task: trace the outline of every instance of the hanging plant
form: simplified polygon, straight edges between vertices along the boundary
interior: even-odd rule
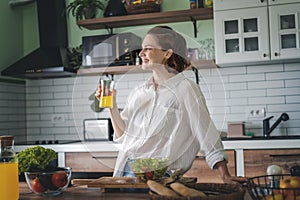
[[[95,18],[97,14],[98,10],[104,10],[105,8],[105,7],[104,3],[100,0],[74,0],[74,1],[67,5],[66,7],[66,11],[69,16],[70,14],[78,20]]]

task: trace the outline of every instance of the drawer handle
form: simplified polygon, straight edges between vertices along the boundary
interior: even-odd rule
[[[106,159],[113,158],[117,158],[117,156],[92,156],[92,158],[97,159]]]
[[[271,154],[268,156],[273,157],[290,157],[295,156],[300,157],[300,154]]]

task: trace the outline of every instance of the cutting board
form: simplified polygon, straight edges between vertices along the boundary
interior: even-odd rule
[[[148,188],[147,184],[142,182],[136,182],[136,178],[128,177],[102,177],[98,179],[74,179],[70,182],[74,185],[86,185],[89,187],[95,187],[100,188],[102,192],[105,192],[105,189],[110,188]]]

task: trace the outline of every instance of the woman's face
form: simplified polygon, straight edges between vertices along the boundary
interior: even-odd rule
[[[143,69],[147,69],[152,70],[150,69],[155,69],[155,67],[158,67],[165,62],[167,58],[166,56],[166,52],[164,49],[163,51],[161,47],[158,43],[157,40],[153,35],[149,34],[147,34],[144,39],[142,45],[142,49],[139,54],[140,58],[141,56]]]

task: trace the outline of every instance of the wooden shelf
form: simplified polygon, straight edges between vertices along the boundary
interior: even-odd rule
[[[115,66],[105,67],[85,68],[80,68],[77,73],[77,75],[92,75],[90,76],[97,75],[110,74],[114,75],[121,74],[129,73],[131,74],[136,73],[140,73],[145,72],[145,71],[141,69],[141,65],[137,65],[139,66]],[[219,67],[216,65],[214,60],[198,60],[200,61],[192,62],[193,66],[197,68],[198,69],[211,69]]]
[[[180,22],[187,21],[192,21],[194,24],[196,20],[200,20],[213,19],[213,8],[198,8],[196,9],[192,9],[175,11],[159,12],[153,13],[135,14],[131,15],[119,16],[100,18],[81,20],[77,21],[77,25],[85,28],[90,30],[101,29],[113,28],[133,26],[144,25],[164,23]]]

